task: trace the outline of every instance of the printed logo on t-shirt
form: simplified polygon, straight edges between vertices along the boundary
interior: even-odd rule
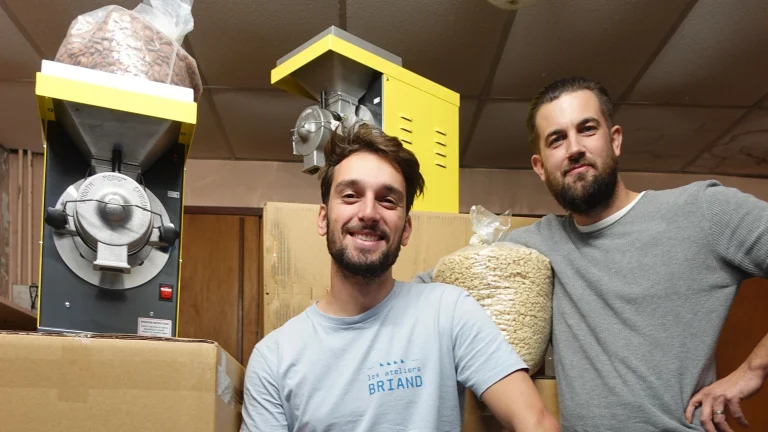
[[[382,361],[366,370],[371,371],[375,370],[377,371],[367,373],[369,395],[385,392],[407,390],[422,387],[423,383],[421,373],[421,368],[418,364],[418,359],[414,359],[407,362],[402,359],[398,360]]]

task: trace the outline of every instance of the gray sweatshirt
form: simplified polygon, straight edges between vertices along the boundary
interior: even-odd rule
[[[688,425],[684,415],[689,400],[697,391],[715,381],[714,350],[721,328],[740,283],[753,276],[768,277],[768,203],[712,180],[669,190],[647,191],[622,212],[593,226],[577,227],[571,217],[549,215],[532,225],[512,231],[501,239],[538,250],[551,260],[555,277],[553,308],[553,342],[556,358],[557,383],[563,431],[612,431],[633,432],[702,430],[697,409],[693,425]],[[417,276],[417,282],[432,279],[430,272]]]

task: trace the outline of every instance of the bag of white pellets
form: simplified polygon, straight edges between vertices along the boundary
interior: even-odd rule
[[[537,251],[523,246],[498,240],[509,228],[510,219],[506,214],[498,216],[480,206],[473,206],[470,213],[474,234],[469,245],[441,259],[434,268],[433,281],[459,286],[468,291],[488,313],[509,342],[528,366],[530,375],[535,374],[543,364],[551,333],[552,315],[553,275],[549,259]]]

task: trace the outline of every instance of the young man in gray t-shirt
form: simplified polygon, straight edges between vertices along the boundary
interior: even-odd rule
[[[553,304],[553,336],[561,426],[566,432],[618,431],[627,432],[666,431],[731,431],[726,421],[728,414],[743,423],[740,401],[758,392],[768,375],[768,335],[735,372],[716,381],[714,349],[729,308],[741,281],[753,276],[768,277],[768,203],[713,181],[699,182],[675,189],[637,193],[626,188],[618,175],[618,160],[622,147],[622,129],[612,119],[613,108],[607,93],[597,82],[577,77],[558,81],[545,88],[532,102],[528,123],[533,149],[532,165],[560,205],[570,213],[566,216],[548,215],[536,223],[507,233],[501,240],[535,248],[550,259],[555,277]],[[416,279],[430,281],[428,273]]]
[[[425,185],[415,156],[396,139],[364,125],[345,138],[336,134],[325,150],[326,167],[320,172],[322,202],[318,219],[318,233],[326,238],[332,260],[331,285],[327,296],[264,337],[255,347],[246,370],[242,432],[269,431],[430,431],[460,432],[463,418],[463,399],[467,388],[473,391],[507,429],[518,431],[559,431],[558,425],[547,411],[527,372],[527,368],[488,315],[466,291],[453,286],[438,284],[418,285],[393,280],[392,269],[401,247],[408,243],[412,228],[409,210]]]

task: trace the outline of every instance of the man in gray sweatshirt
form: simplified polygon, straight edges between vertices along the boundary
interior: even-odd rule
[[[560,205],[569,212],[566,216],[549,215],[534,224],[507,233],[502,239],[538,250],[551,260],[555,277],[553,343],[557,357],[556,368],[563,431],[731,431],[726,421],[728,414],[745,425],[739,402],[757,392],[768,376],[768,335],[734,373],[717,381],[713,353],[723,323],[741,281],[754,276],[768,277],[768,203],[713,181],[697,182],[677,189],[637,192],[627,190],[617,171],[622,144],[622,128],[613,122],[613,107],[606,90],[596,81],[577,77],[557,81],[544,88],[532,102],[527,123],[533,149],[532,166]],[[416,281],[430,281],[430,272],[417,276]]]

